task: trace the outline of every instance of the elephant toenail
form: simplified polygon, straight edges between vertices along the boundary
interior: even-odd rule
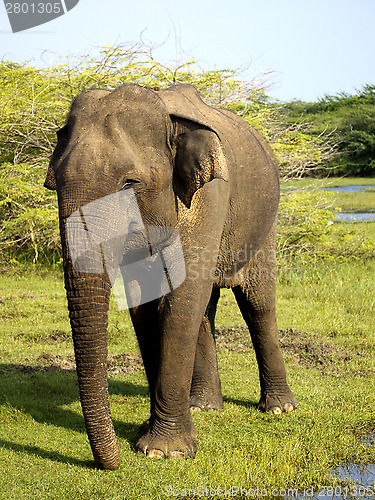
[[[276,407],[272,408],[269,412],[272,414],[276,415],[280,415],[282,412],[281,408],[279,407]]]
[[[179,451],[172,451],[169,455],[170,458],[173,459],[179,459],[184,458],[184,453]]]
[[[160,450],[150,450],[147,455],[147,456],[151,458],[164,459],[166,458],[166,456],[164,452]]]
[[[284,406],[284,411],[286,412],[290,412],[294,410],[294,408],[292,404],[290,403],[286,403]]]
[[[193,413],[203,410],[199,407],[195,406],[191,406],[190,409],[191,413]]]

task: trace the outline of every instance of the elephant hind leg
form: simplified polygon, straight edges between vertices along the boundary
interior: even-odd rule
[[[261,390],[261,395],[259,406],[261,411],[277,414],[291,411],[297,407],[297,401],[287,384],[285,368],[280,347],[276,320],[275,301],[276,281],[275,262],[269,258],[270,254],[265,252],[257,257],[249,265],[247,270],[244,274],[245,278],[242,284],[233,288],[233,292],[235,296],[243,317],[249,329],[251,336],[258,364]],[[262,258],[263,254],[268,258]]]
[[[215,340],[215,317],[217,305],[220,294],[220,288],[213,288],[212,294],[200,327],[196,350],[194,368],[190,397],[190,406],[192,411],[201,410],[218,410],[223,408],[223,402],[221,390],[221,386],[218,369]]]

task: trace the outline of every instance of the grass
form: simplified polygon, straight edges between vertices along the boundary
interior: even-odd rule
[[[279,328],[300,330],[303,341],[300,351],[285,351],[290,383],[299,401],[299,408],[294,413],[277,417],[262,414],[256,409],[259,393],[256,362],[242,326],[242,321],[230,291],[224,291],[219,304],[217,324],[229,336],[239,331],[240,339],[234,335],[232,345],[218,349],[225,405],[224,411],[193,414],[199,434],[197,459],[182,461],[155,461],[134,454],[132,447],[137,439],[139,426],[148,415],[148,398],[145,378],[142,370],[117,374],[109,380],[112,413],[122,453],[122,467],[114,473],[94,469],[81,413],[75,374],[73,368],[63,368],[62,362],[72,355],[62,277],[59,271],[28,268],[3,270],[0,289],[2,333],[1,338],[0,419],[0,498],[21,499],[104,499],[167,498],[171,486],[183,497],[183,488],[236,486],[271,489],[316,487],[333,483],[328,476],[330,469],[342,463],[375,461],[375,451],[364,443],[363,436],[375,427],[373,410],[374,370],[373,352],[375,346],[374,329],[374,261],[346,264],[341,267],[325,265],[311,267],[280,279],[278,291]],[[118,311],[112,301],[109,328],[109,354],[134,353],[138,350],[127,313]],[[313,347],[318,345],[322,356],[332,356],[335,352],[344,353],[329,374],[322,370]],[[308,354],[310,348],[311,359],[302,356],[304,350]]]
[[[307,178],[296,179],[289,181],[283,182],[283,187],[296,187],[300,188],[311,187],[319,188],[328,187],[334,187],[354,185],[362,185],[375,186],[375,178],[367,177],[366,178],[360,177],[329,177],[313,179],[314,178],[305,177]]]
[[[146,380],[139,363],[139,352],[127,311],[117,311],[115,302],[111,301],[109,328],[109,350],[111,366],[116,368],[109,379],[111,409],[122,456],[122,466],[115,472],[97,470],[94,466],[81,413],[62,275],[60,270],[27,266],[2,269],[0,275],[0,354],[0,498],[15,500],[54,499],[102,500],[186,498],[196,497],[218,498],[226,486],[228,497],[239,488],[273,491],[313,489],[338,483],[328,473],[337,466],[352,462],[360,464],[375,463],[375,448],[366,444],[365,436],[375,430],[374,402],[375,346],[375,259],[328,263],[320,262],[285,270],[279,275],[277,297],[278,323],[290,384],[299,401],[299,408],[290,414],[279,416],[264,415],[258,411],[259,387],[256,360],[243,322],[231,292],[224,290],[220,299],[217,318],[218,336],[218,354],[225,405],[223,411],[194,413],[193,419],[199,432],[197,456],[195,460],[159,461],[136,455],[133,450],[140,424],[148,417],[149,404]],[[355,224],[360,233],[375,236],[375,223]],[[375,184],[375,179],[344,179],[336,182]]]
[[[375,212],[375,178],[366,178],[348,177],[346,178],[335,178],[313,179],[306,178],[284,183],[282,187],[285,189],[292,189],[313,188],[315,189],[330,188],[353,185],[360,185],[373,186],[368,188],[364,189],[359,192],[332,192],[332,203],[334,207],[338,207],[344,212]]]

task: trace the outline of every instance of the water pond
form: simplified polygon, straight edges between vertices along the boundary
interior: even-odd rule
[[[371,191],[375,190],[375,184],[373,185],[351,185],[335,187],[331,187],[321,188],[328,191],[339,192],[356,192],[367,191],[367,190]]]
[[[283,497],[278,497],[278,499],[287,500],[357,500],[359,499],[374,500],[375,492],[374,482],[375,480],[375,465],[366,466],[348,465],[345,467],[339,467],[335,472],[330,474],[332,478],[342,482],[336,486],[321,486],[318,490],[308,489],[298,492],[288,490],[288,494]]]
[[[367,212],[341,212],[335,215],[338,222],[345,222],[349,223],[354,222],[375,222],[375,207],[372,208]],[[349,185],[345,186],[333,187],[321,188],[327,191],[334,192],[354,192],[375,191],[375,185]]]
[[[305,491],[293,492],[282,498],[282,500],[343,500],[374,499],[375,495],[375,488],[374,484],[375,478],[375,465],[361,466],[353,464],[348,464],[347,466],[338,468],[330,473],[330,477],[341,482],[336,486],[321,486],[318,490],[306,489]]]
[[[375,222],[375,212],[355,213],[341,212],[336,214],[336,220],[339,222]]]
[[[333,479],[335,479],[340,483],[335,486],[321,486],[318,490],[306,489],[305,491],[293,492],[283,497],[282,500],[347,500],[370,499],[374,500],[375,496],[375,464],[365,465],[348,464],[348,465],[337,468],[328,475]]]

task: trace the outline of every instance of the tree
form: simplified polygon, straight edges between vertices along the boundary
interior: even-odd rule
[[[150,47],[140,44],[128,46],[105,47],[100,50],[98,56],[85,56],[68,59],[57,66],[42,70],[28,66],[5,62],[0,63],[0,136],[2,180],[0,187],[0,215],[2,222],[0,230],[0,248],[4,258],[58,261],[60,249],[57,234],[57,206],[53,195],[42,187],[49,159],[54,147],[56,130],[62,126],[71,100],[80,92],[95,88],[112,89],[129,82],[152,87],[166,87],[175,83],[190,83],[194,85],[208,104],[228,108],[241,115],[251,124],[259,129],[271,143],[279,160],[283,178],[299,176],[316,168],[332,153],[320,137],[312,137],[306,124],[286,124],[285,114],[280,107],[270,105],[266,93],[265,74],[248,81],[241,80],[238,71],[225,69],[217,71],[203,69],[194,61],[165,64],[156,60]]]
[[[362,90],[353,95],[346,93],[340,93],[334,96],[327,96],[315,103],[306,103],[299,101],[288,103],[283,106],[287,112],[291,123],[302,123],[306,118],[311,122],[310,134],[316,137],[323,137],[324,141],[328,137],[333,138],[336,145],[338,154],[333,156],[328,163],[332,174],[339,175],[357,175],[366,176],[375,174],[375,85],[366,85]]]

